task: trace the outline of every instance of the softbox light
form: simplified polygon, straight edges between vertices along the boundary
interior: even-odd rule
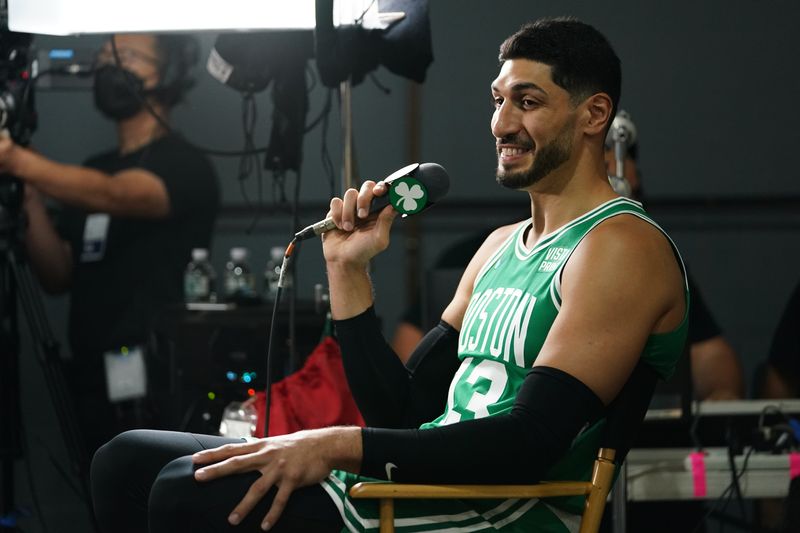
[[[207,61],[207,70],[217,80],[238,91],[245,92],[259,92],[265,89],[276,75],[293,64],[305,66],[306,61],[313,56],[313,34],[309,31],[265,31],[261,32],[231,33],[220,34],[216,39]]]
[[[317,65],[321,80],[326,86],[335,87],[341,82],[349,79],[355,85],[361,82],[365,76],[379,65],[383,65],[395,74],[419,82],[424,82],[427,69],[433,59],[428,12],[428,0],[385,0],[379,2],[380,13],[401,13],[405,14],[385,29],[369,29],[359,25],[334,27],[334,0],[316,0],[315,48]]]

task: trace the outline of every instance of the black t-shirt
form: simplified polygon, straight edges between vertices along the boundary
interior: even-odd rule
[[[795,288],[781,316],[771,344],[768,360],[769,364],[782,374],[792,383],[800,382],[800,283]]]
[[[102,352],[145,342],[151,318],[164,304],[181,301],[182,295],[182,276],[193,247],[209,247],[215,219],[219,205],[219,188],[213,167],[206,157],[171,134],[159,139],[133,153],[120,156],[117,151],[107,152],[89,159],[85,165],[111,174],[127,169],[140,168],[151,172],[162,180],[169,195],[170,213],[165,218],[155,219],[103,215],[69,207],[64,207],[59,224],[60,235],[72,246],[73,270],[69,324],[69,338],[74,359],[85,362],[99,356]]]
[[[699,289],[696,285],[690,273],[687,277],[690,290],[690,298],[689,321],[688,340],[690,344],[704,341],[718,336],[722,333],[721,329],[708,308]]]

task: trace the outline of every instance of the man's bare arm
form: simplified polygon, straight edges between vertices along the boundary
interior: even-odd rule
[[[691,344],[690,352],[692,379],[697,399],[702,400],[731,400],[743,398],[744,385],[741,365],[732,347],[720,334],[715,337]]]
[[[782,372],[767,362],[764,373],[764,380],[761,391],[759,393],[761,397],[771,399],[797,398],[800,394],[800,387],[795,379]]]
[[[0,139],[0,152],[4,169],[11,174],[19,177],[43,193],[67,204],[91,211],[108,213],[112,215],[157,218],[168,216],[170,209],[170,201],[166,187],[161,179],[151,172],[138,168],[124,170],[113,175],[91,168],[55,162],[29,149],[12,144],[11,139]]]
[[[323,235],[323,248],[326,260],[331,296],[331,308],[334,319],[343,320],[361,314],[373,304],[372,288],[367,271],[369,261],[388,247],[392,223],[397,213],[390,207],[386,207],[379,215],[369,215],[368,211],[372,199],[386,194],[389,189],[381,182],[364,181],[359,191],[353,189],[347,190],[342,198],[332,199],[329,213],[340,230],[329,232]],[[468,304],[475,278],[485,262],[512,230],[512,225],[499,229],[489,236],[470,262],[460,282],[454,298],[441,318],[459,330]]]
[[[561,282],[562,300],[561,308],[535,363],[559,369],[575,377],[589,387],[606,405],[613,399],[626,381],[637,362],[649,334],[672,331],[680,325],[686,310],[683,275],[668,240],[653,226],[637,218],[621,215],[601,224],[581,242],[564,268]]]
[[[27,223],[25,244],[32,267],[43,288],[49,293],[54,294],[65,292],[70,286],[72,274],[72,253],[70,245],[59,236],[54,227],[44,204],[38,192],[30,186],[26,186],[24,209],[27,216]]]

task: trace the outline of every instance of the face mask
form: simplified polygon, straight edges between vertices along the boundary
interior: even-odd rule
[[[94,99],[96,108],[109,118],[116,121],[127,119],[138,113],[143,107],[141,99],[146,93],[143,87],[143,80],[131,72],[115,65],[104,65],[95,71],[94,86]]]

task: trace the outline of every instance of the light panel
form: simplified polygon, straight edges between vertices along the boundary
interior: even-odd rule
[[[9,29],[19,32],[56,35],[103,33],[197,31],[212,30],[313,29],[315,25],[315,0],[73,0],[8,0],[9,18]],[[377,16],[377,3],[370,0],[339,0],[334,3],[334,21],[336,25],[351,24],[367,10],[369,19]]]

